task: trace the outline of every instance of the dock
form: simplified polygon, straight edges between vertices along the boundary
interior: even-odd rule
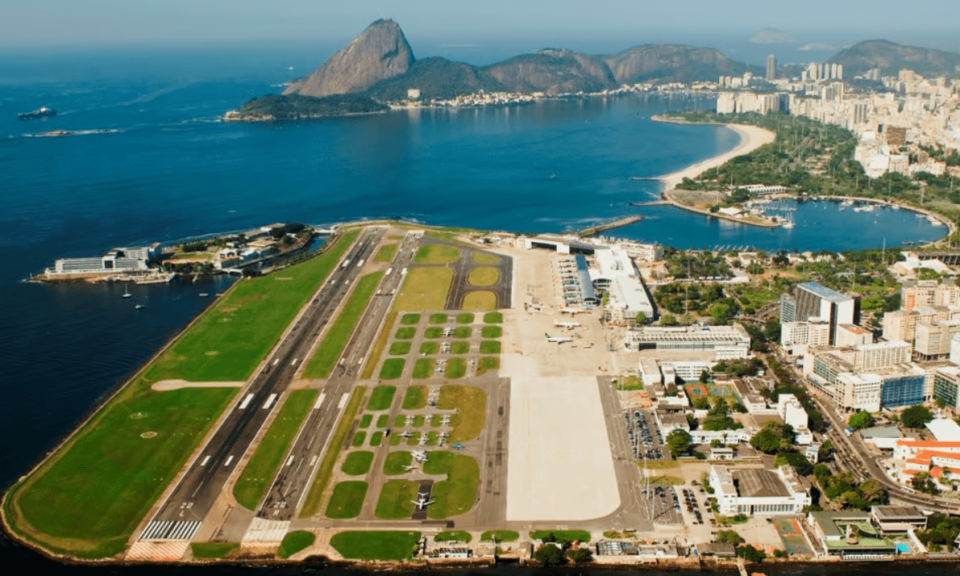
[[[643,220],[643,217],[638,215],[634,215],[611,222],[597,225],[582,230],[577,234],[581,237],[587,237],[594,236],[603,232],[609,230],[629,225],[637,222]]]

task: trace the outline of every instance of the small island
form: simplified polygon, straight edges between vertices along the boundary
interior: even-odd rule
[[[352,94],[347,94],[318,97],[290,94],[288,95],[268,95],[251,100],[243,104],[239,109],[228,111],[222,118],[226,121],[276,121],[318,119],[351,115],[384,112],[390,108],[368,97]]]

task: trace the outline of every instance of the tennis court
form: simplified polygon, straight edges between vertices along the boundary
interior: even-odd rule
[[[740,400],[730,385],[705,384],[699,383],[685,384],[684,388],[690,398],[705,397],[711,398],[716,397],[731,398],[738,401]]]
[[[785,547],[786,552],[790,555],[808,555],[812,554],[801,531],[796,519],[792,518],[784,518],[775,520],[775,525],[779,535]]]

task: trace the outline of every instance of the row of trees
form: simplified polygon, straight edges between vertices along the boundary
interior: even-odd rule
[[[869,478],[858,484],[850,472],[833,473],[826,464],[818,464],[814,467],[813,472],[821,491],[830,501],[830,509],[837,510],[848,508],[855,508],[867,511],[871,506],[882,503],[887,501],[887,491],[877,479]]]

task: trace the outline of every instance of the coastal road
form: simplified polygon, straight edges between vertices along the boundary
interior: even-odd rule
[[[191,465],[138,538],[144,540],[189,540],[197,531],[260,429],[273,410],[282,404],[282,395],[293,380],[301,362],[305,361],[322,328],[329,322],[361,272],[363,262],[370,259],[386,228],[367,228],[306,306],[244,391],[202,451]]]
[[[350,338],[337,364],[322,391],[322,398],[308,416],[257,512],[257,517],[277,521],[291,521],[301,507],[321,463],[324,449],[335,427],[341,412],[358,379],[371,347],[390,308],[419,245],[418,236],[408,233],[400,246],[389,273],[382,280],[378,291],[371,301]],[[328,450],[340,450],[339,446],[329,446]]]

